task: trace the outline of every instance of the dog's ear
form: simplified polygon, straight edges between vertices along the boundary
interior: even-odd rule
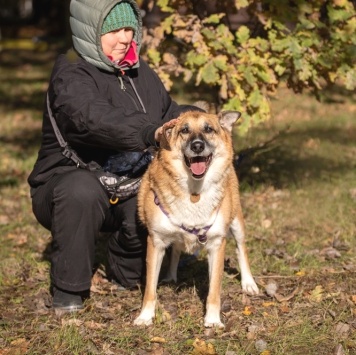
[[[174,118],[176,119],[171,119],[171,120],[163,124],[162,129],[162,133],[160,141],[160,146],[161,148],[170,149],[170,142],[172,134],[173,128],[175,127],[179,120],[179,118]]]
[[[162,133],[160,141],[160,148],[167,149],[169,150],[170,148],[170,140],[172,133],[172,127],[164,127],[163,125],[162,132]]]
[[[221,126],[226,129],[230,132],[232,131],[233,124],[240,118],[241,114],[240,112],[236,111],[223,111],[219,113],[218,116],[220,123]]]

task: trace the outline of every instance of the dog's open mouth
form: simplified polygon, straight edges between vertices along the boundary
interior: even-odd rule
[[[212,154],[209,154],[211,155],[205,157],[203,156],[198,156],[189,158],[186,156],[184,156],[187,167],[191,170],[193,177],[199,179],[203,177],[207,171],[209,166],[212,159]]]

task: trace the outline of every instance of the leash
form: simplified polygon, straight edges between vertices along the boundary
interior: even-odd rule
[[[174,224],[183,230],[187,232],[196,236],[198,241],[201,245],[205,245],[207,242],[207,234],[210,228],[212,227],[216,220],[219,210],[220,209],[217,210],[213,223],[209,225],[202,228],[194,228],[196,227],[190,228],[189,228],[183,225],[185,224],[178,225],[172,221],[172,220],[169,214],[164,208],[160,202],[156,193],[153,190],[154,194],[154,201],[155,203],[167,217],[171,222],[173,224]]]

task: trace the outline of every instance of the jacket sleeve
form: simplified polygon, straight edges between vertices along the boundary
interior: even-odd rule
[[[149,71],[152,77],[152,81],[159,89],[160,96],[160,100],[162,105],[162,115],[161,120],[162,124],[180,116],[183,113],[189,111],[199,111],[203,112],[205,111],[193,105],[180,105],[174,101],[168,92],[165,88],[163,83],[159,77],[154,70],[149,67],[145,62],[142,62],[141,66],[147,66],[147,71]],[[154,132],[157,127],[156,125],[153,132],[148,126],[144,126],[141,131],[142,140],[148,145],[156,145],[154,138]]]
[[[75,67],[68,72],[67,68],[65,73],[59,73],[53,76],[49,90],[49,95],[51,106],[56,118],[59,127],[66,140],[73,146],[86,146],[118,150],[140,151],[147,148],[147,142],[143,142],[143,137],[140,132],[144,126],[149,130],[155,129],[155,125],[153,125],[148,114],[135,109],[124,102],[120,107],[113,106],[106,94],[99,86],[96,78],[82,67]]]

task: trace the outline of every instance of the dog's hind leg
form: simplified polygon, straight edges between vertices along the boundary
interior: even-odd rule
[[[162,263],[163,258],[165,251],[165,247],[162,245],[155,245],[152,237],[148,236],[147,249],[146,263],[147,267],[146,278],[146,285],[141,312],[134,322],[135,325],[145,325],[147,326],[153,324],[153,319],[155,315],[155,309],[157,297],[157,287],[159,274]]]
[[[224,268],[224,257],[225,253],[226,239],[222,237],[221,244],[212,246],[208,250],[209,276],[209,291],[206,304],[206,314],[204,320],[204,327],[216,327],[223,328],[224,326],[220,319],[221,298],[221,289],[222,279]]]
[[[161,281],[164,282],[170,282],[172,281],[177,282],[177,271],[181,253],[181,250],[177,245],[173,244],[170,252],[169,259],[169,266]]]
[[[245,235],[243,226],[237,217],[233,221],[231,225],[230,229],[236,241],[237,245],[236,252],[238,260],[241,276],[241,284],[243,291],[251,295],[258,294],[259,290],[253,278],[250,268],[247,253],[245,242]]]

